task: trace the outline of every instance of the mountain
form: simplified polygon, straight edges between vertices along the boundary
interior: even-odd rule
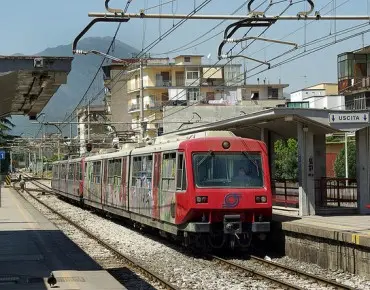
[[[45,121],[61,121],[65,118],[66,114],[72,112],[84,94],[102,61],[102,57],[95,55],[75,55],[72,64],[72,69],[68,76],[67,84],[61,86],[56,93],[50,100],[42,112],[45,113]],[[112,40],[112,37],[89,37],[81,40],[78,45],[78,49],[89,50],[93,49],[99,51],[106,52]],[[17,126],[12,130],[12,134],[20,134],[24,131],[27,136],[35,134],[39,128],[39,125],[33,124],[28,120],[28,117],[18,116],[12,116],[12,122]],[[72,51],[72,44],[58,46],[53,48],[48,48],[41,52],[36,54],[42,56],[73,56]],[[131,57],[133,53],[139,53],[137,49],[116,39],[112,55],[119,57]],[[87,96],[95,96],[102,87],[103,79],[101,72],[97,77]],[[67,127],[65,132],[69,132]],[[16,55],[22,55],[18,53]]]

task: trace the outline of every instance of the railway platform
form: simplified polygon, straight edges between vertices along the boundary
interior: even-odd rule
[[[112,290],[127,289],[104,270],[30,204],[10,188],[0,188],[1,194],[0,221],[0,289],[7,289],[12,290],[25,289],[29,290],[36,289],[40,290],[44,289],[101,289]],[[57,280],[57,284],[52,288],[46,283],[51,271]]]
[[[272,237],[279,245],[279,251],[284,251],[285,255],[298,260],[316,264],[324,268],[335,270],[341,270],[362,276],[370,279],[370,215],[351,215],[309,216],[300,218],[292,211],[282,211],[274,208],[273,215]]]

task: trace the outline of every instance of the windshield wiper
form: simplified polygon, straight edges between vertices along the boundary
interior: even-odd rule
[[[208,155],[204,156],[200,162],[198,164],[199,167],[207,158],[211,156],[212,157],[216,156],[215,155],[213,151],[211,150],[210,150]]]

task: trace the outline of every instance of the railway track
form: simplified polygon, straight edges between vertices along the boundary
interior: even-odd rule
[[[331,280],[298,270],[288,266],[283,265],[253,256],[248,260],[248,265],[244,265],[247,261],[227,260],[217,256],[206,257],[211,259],[217,263],[222,264],[224,267],[246,273],[249,275],[268,282],[276,286],[276,288],[270,288],[273,289],[349,289],[356,289],[349,286],[338,283],[335,281]],[[47,192],[53,194],[52,189],[46,185],[37,180],[29,180],[35,185],[42,189],[36,190]],[[297,284],[303,285],[305,286],[297,286]]]
[[[123,254],[119,251],[72,220],[58,212],[30,193],[27,188],[23,191],[34,200],[46,208],[53,214],[59,218],[59,221],[53,217],[48,219],[57,224],[61,221],[66,223],[87,237],[101,247],[100,253],[92,257],[102,268],[108,272],[119,281],[127,284],[128,274],[122,273],[122,271],[116,270],[122,267],[132,268],[133,272],[138,272],[146,277],[153,284],[157,284],[163,289],[179,290],[179,288],[166,280],[156,273],[146,268],[134,259]],[[22,197],[26,199],[20,191],[19,189],[14,186],[14,188]],[[97,247],[89,242],[88,248],[95,248]],[[104,251],[108,251],[111,255],[104,254]],[[67,231],[74,231],[70,228],[67,228]],[[41,183],[40,182],[45,188],[49,187]],[[151,289],[156,289],[152,287]]]
[[[295,278],[305,280],[311,289],[315,288],[316,289],[339,289],[354,290],[356,289],[325,278],[316,276],[288,266],[283,265],[251,255],[249,261],[250,265],[246,266],[234,261],[227,260],[217,256],[212,255],[211,258],[220,263],[228,267],[251,274],[261,279],[270,281],[278,287],[278,289],[295,289],[300,290],[307,289],[307,287],[297,285],[290,282],[289,281]],[[275,274],[265,274],[271,271]],[[288,274],[292,277],[289,279]]]

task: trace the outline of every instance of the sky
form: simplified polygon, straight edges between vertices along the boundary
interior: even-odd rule
[[[88,12],[105,12],[104,0],[14,0],[8,1],[0,0],[0,9],[2,15],[0,19],[0,55],[10,55],[16,53],[31,55],[50,47],[69,44],[89,22]],[[248,83],[257,83],[257,78],[272,83],[282,82],[290,85],[286,91],[291,92],[316,83],[337,81],[337,55],[343,52],[357,49],[370,44],[368,33],[339,43],[291,62],[275,67],[274,65],[297,53],[302,53],[303,49],[287,54],[291,47],[279,44],[270,45],[260,41],[253,42],[245,51],[244,55],[265,61],[281,56],[271,61],[272,69],[256,74],[265,67],[254,68],[258,63],[246,61]],[[221,22],[219,21],[197,20],[188,20],[184,25],[164,39],[149,52],[153,55],[173,57],[177,54],[202,54],[211,57],[206,62],[213,63],[217,62],[217,49],[223,38],[221,33],[230,21],[224,23],[197,41],[194,40]],[[311,23],[307,21],[284,21],[280,20],[270,27],[262,36],[266,38],[282,39],[302,45],[321,37],[327,42],[313,43],[307,49],[335,40],[326,38],[341,30],[364,23],[364,26],[345,34],[337,35],[336,41],[359,32],[370,29],[370,21],[318,21]],[[118,39],[141,50],[175,24],[179,20],[132,19],[127,23],[122,25],[118,35]],[[320,10],[322,14],[353,15],[369,15],[370,0],[316,0],[315,10]],[[197,14],[232,14],[237,8],[242,7],[237,14],[247,14],[247,8],[243,0],[213,0]],[[176,0],[163,6],[147,10],[146,13],[176,13],[187,14],[196,6],[200,5],[205,0]],[[86,36],[113,36],[118,24],[96,24]],[[135,13],[147,8],[168,2],[168,0],[133,0],[128,12]],[[305,1],[293,0],[299,2],[287,10],[283,15],[295,15],[306,8]],[[288,1],[272,1],[281,3],[273,6],[266,14],[270,15],[279,15],[287,6]],[[110,6],[114,8],[124,8],[127,0],[112,0]],[[186,50],[181,50],[175,53],[168,52],[189,43],[196,46]],[[255,28],[247,36],[258,36],[263,30]],[[235,35],[239,37],[246,33],[246,29],[242,29]],[[261,2],[269,3],[270,1],[255,0],[256,8]],[[232,52],[233,56],[240,51],[240,45]],[[214,35],[217,36],[198,45],[195,45]],[[243,59],[237,59],[233,63],[243,63]],[[231,43],[224,47],[227,50],[231,48]],[[260,9],[267,8],[265,3]]]

